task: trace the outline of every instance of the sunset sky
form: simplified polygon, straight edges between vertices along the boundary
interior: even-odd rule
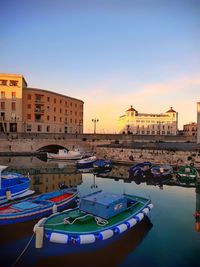
[[[56,0],[19,0],[13,1],[1,0],[0,4],[1,8],[0,25],[1,30],[0,53],[0,73],[15,73],[23,74],[30,87],[41,88],[84,100],[84,132],[91,132],[93,128],[92,118],[98,118],[97,132],[116,132],[116,123],[119,116],[123,114],[131,105],[141,113],[161,113],[167,111],[172,106],[179,114],[179,129],[182,129],[182,125],[196,120],[197,103],[200,99],[200,0]]]

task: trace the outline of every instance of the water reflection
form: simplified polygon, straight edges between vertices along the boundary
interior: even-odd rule
[[[200,212],[200,182],[193,185],[181,185],[174,175],[169,181],[161,180],[151,180],[143,179],[135,180],[129,177],[128,170],[131,166],[114,165],[110,173],[86,174],[81,173],[76,170],[75,164],[60,164],[56,162],[45,162],[33,157],[16,157],[14,158],[0,158],[0,165],[9,165],[9,170],[25,173],[29,172],[32,181],[31,185],[33,189],[39,193],[50,191],[57,189],[60,182],[64,182],[68,186],[74,186],[79,185],[80,192],[84,194],[88,190],[104,189],[110,191],[123,192],[124,189],[132,193],[146,196],[150,195],[155,207],[151,215],[154,228],[148,218],[147,218],[128,232],[112,242],[109,240],[102,245],[95,246],[92,244],[85,247],[76,247],[61,245],[54,245],[47,242],[42,250],[36,251],[32,242],[24,255],[16,266],[65,266],[69,264],[76,266],[116,266],[120,265],[124,267],[129,266],[148,266],[141,260],[145,258],[145,262],[150,266],[159,267],[180,265],[184,267],[191,266],[190,259],[192,258],[192,266],[199,266],[199,253],[200,241],[199,237],[200,225],[200,219],[193,217],[195,210]],[[11,266],[27,244],[32,234],[32,230],[36,221],[32,221],[25,223],[21,223],[16,225],[0,226],[0,233],[1,239],[0,244],[1,248],[0,253],[0,266],[3,267]],[[180,259],[184,255],[184,262]],[[132,264],[126,266],[127,261]],[[164,190],[156,190],[160,188]]]
[[[66,247],[62,245],[58,246],[55,252],[55,246],[50,244],[46,249],[47,250],[52,251],[54,256],[44,259],[40,259],[37,264],[38,267],[49,266],[53,266],[52,267],[57,265],[64,266],[63,264],[69,264],[75,266],[101,267],[104,266],[115,267],[122,263],[129,253],[134,251],[135,249],[140,243],[148,233],[152,227],[152,223],[147,216],[142,222],[138,224],[127,232],[128,233],[118,236],[111,240],[102,242],[96,245],[93,244],[84,246],[69,246],[66,250]]]

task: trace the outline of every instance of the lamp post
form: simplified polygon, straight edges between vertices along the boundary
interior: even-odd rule
[[[96,134],[96,125],[99,121],[99,120],[95,118],[96,119],[92,119],[92,121],[94,124],[94,134]]]

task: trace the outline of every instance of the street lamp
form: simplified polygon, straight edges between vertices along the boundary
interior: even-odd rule
[[[96,134],[96,125],[99,121],[99,120],[95,118],[96,119],[92,119],[92,121],[94,124],[94,134]]]

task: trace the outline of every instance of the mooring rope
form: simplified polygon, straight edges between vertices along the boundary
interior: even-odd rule
[[[31,242],[35,234],[34,232],[33,234],[25,247],[21,253],[17,258],[13,264],[12,263],[11,267],[14,267],[20,259],[27,249]]]

